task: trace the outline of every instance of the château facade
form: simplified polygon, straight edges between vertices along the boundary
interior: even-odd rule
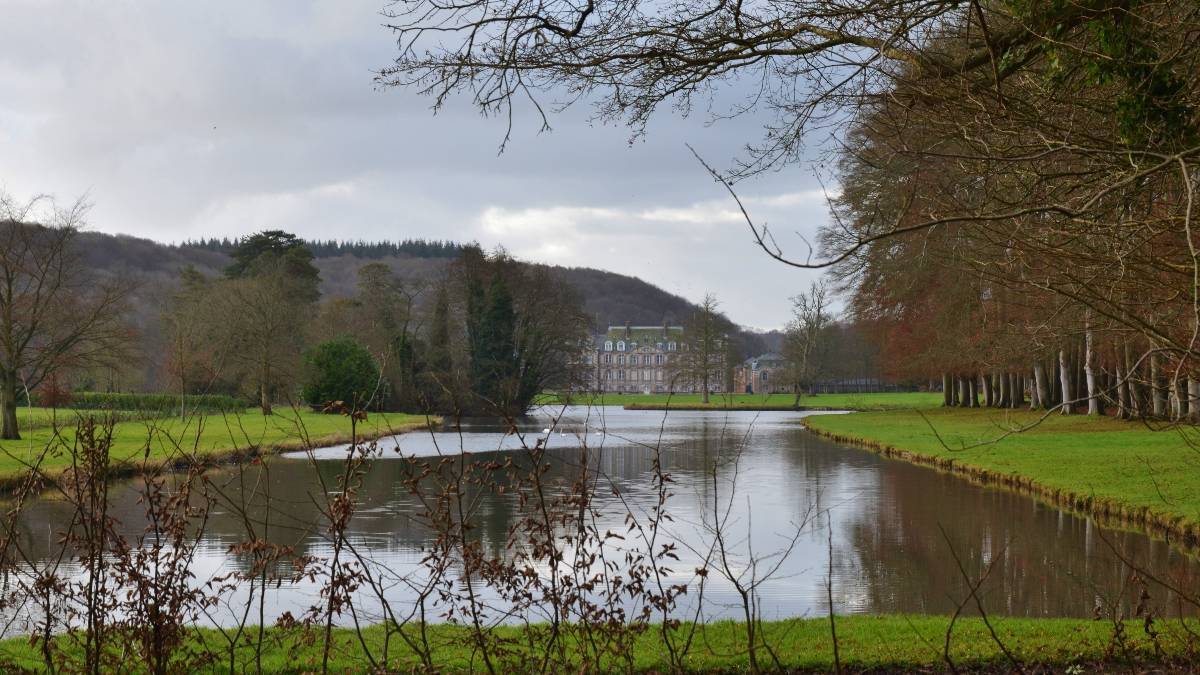
[[[794,388],[787,378],[787,365],[782,356],[774,353],[767,353],[744,361],[734,368],[734,391],[741,393],[794,393]]]
[[[681,354],[687,350],[683,326],[609,326],[606,332],[594,336],[592,345],[583,359],[589,373],[585,385],[588,390],[596,392],[644,393],[690,393],[697,390],[693,383],[675,375],[675,367]],[[711,386],[722,387],[721,383],[715,381]]]

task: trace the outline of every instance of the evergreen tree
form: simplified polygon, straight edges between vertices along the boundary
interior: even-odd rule
[[[502,410],[506,410],[510,402],[514,399],[517,370],[515,335],[515,314],[512,295],[502,277],[495,274],[487,291],[484,310],[480,319],[478,349],[475,361],[477,376],[475,392],[485,403],[489,402]]]
[[[242,239],[230,254],[233,260],[225,270],[226,277],[233,279],[257,276],[267,271],[281,271],[295,282],[299,300],[315,302],[319,297],[320,272],[313,263],[314,256],[301,239],[290,233],[278,230],[258,232]]]

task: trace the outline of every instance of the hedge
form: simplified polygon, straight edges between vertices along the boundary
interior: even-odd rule
[[[77,392],[72,393],[70,408],[130,411],[165,412],[178,410],[180,406],[180,399],[179,395],[165,394],[91,392]],[[230,412],[242,410],[250,406],[245,400],[232,396],[211,394],[185,396],[185,407],[190,412]]]

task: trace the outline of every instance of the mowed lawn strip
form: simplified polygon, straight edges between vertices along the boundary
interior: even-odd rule
[[[1013,656],[1026,665],[1038,664],[1060,667],[1112,662],[1112,653],[1136,663],[1183,656],[1186,633],[1177,621],[1157,622],[1163,656],[1156,656],[1154,645],[1139,622],[1125,622],[1125,643],[1113,650],[1113,626],[1107,622],[1070,619],[991,618],[998,636]],[[836,622],[841,665],[854,669],[946,669],[943,653],[948,617],[933,616],[840,617]],[[814,618],[765,622],[762,627],[765,642],[770,645],[784,670],[831,671],[835,667],[828,620]],[[748,668],[744,624],[720,621],[699,628],[685,664],[690,673],[743,672]],[[263,670],[274,673],[310,672],[321,669],[322,639],[304,641],[296,631],[269,628],[262,658]],[[437,672],[476,672],[485,669],[467,627],[430,624],[427,629]],[[979,618],[960,618],[955,624],[949,654],[956,667],[1003,666],[1009,662]],[[366,643],[378,665],[382,660],[384,629],[377,625],[364,628],[361,642],[351,630],[336,629],[329,667],[331,672],[361,672],[372,669],[362,647]],[[632,667],[637,672],[670,672],[672,668],[657,625],[652,627],[625,646],[632,651]],[[25,638],[0,641],[0,666],[37,672],[44,670],[39,650]],[[421,662],[403,640],[393,635],[389,643],[388,670],[398,672],[421,668]],[[493,628],[496,637],[507,638],[515,644],[526,644],[526,631],[540,631],[539,641],[545,641],[547,626]],[[248,645],[238,649],[233,670],[254,669],[254,652]],[[192,634],[214,650],[226,643],[215,631],[207,629]],[[577,636],[568,630],[563,637],[567,655],[583,651]],[[767,650],[759,649],[759,666],[775,670],[777,666]],[[229,672],[227,655],[204,672]],[[498,659],[498,666],[520,669],[524,664]],[[625,663],[613,661],[612,670],[624,670]],[[406,628],[415,639],[417,627]]]
[[[806,418],[806,425],[817,431],[936,458],[953,459],[956,464],[1021,476],[1048,488],[1185,519],[1200,524],[1200,439],[1195,432],[1177,429],[1153,430],[1142,423],[1074,415],[1066,416],[1027,411],[937,409],[933,410],[877,412]]]
[[[186,420],[175,417],[150,417],[116,422],[113,427],[112,459],[117,462],[149,460],[160,461],[180,459],[184,452],[214,459],[251,449],[299,448],[347,442],[352,434],[349,417],[287,408],[276,408],[275,414],[266,417],[254,408],[238,414],[213,413],[191,416]],[[49,445],[64,450],[72,445],[81,411],[59,411],[59,428],[42,427],[22,430],[22,439],[0,441],[0,480],[12,478]],[[372,413],[357,426],[360,437],[373,438],[424,427],[427,422],[426,416],[397,413]],[[69,455],[64,452],[50,452],[41,467],[50,473],[70,465]],[[102,412],[95,419],[103,419]]]
[[[708,404],[703,404],[702,394],[639,394],[635,393],[575,394],[555,394],[544,394],[539,403],[550,405],[574,404],[579,405],[606,405],[638,407],[661,407],[732,409],[795,409],[796,401],[794,394],[712,394]],[[934,408],[942,403],[942,395],[937,392],[884,392],[880,393],[848,393],[805,395],[801,397],[799,405],[801,409],[875,410]]]

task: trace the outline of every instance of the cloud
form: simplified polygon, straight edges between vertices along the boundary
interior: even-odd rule
[[[807,283],[807,276],[766,262],[750,239],[738,208],[694,159],[687,144],[716,165],[730,163],[766,120],[750,114],[712,124],[702,115],[683,119],[668,111],[651,119],[647,136],[631,143],[628,129],[595,123],[585,105],[554,116],[546,134],[528,109],[516,109],[512,142],[498,155],[507,120],[481,117],[462,99],[453,99],[434,117],[429,100],[409,90],[377,90],[371,74],[395,57],[394,37],[379,23],[380,0],[268,0],[252,3],[160,3],[149,0],[81,4],[68,0],[7,2],[0,33],[0,150],[0,187],[18,198],[49,191],[68,201],[85,193],[93,204],[91,227],[169,241],[206,236],[238,236],[261,228],[284,228],[306,237],[364,239],[420,237],[501,244],[520,256],[556,264],[596,266],[638,276],[693,299],[715,290],[735,320],[765,327],[785,322],[788,296]],[[825,200],[818,184],[798,171],[768,173],[737,186],[756,222],[770,222],[774,231],[811,233],[824,220]]]

